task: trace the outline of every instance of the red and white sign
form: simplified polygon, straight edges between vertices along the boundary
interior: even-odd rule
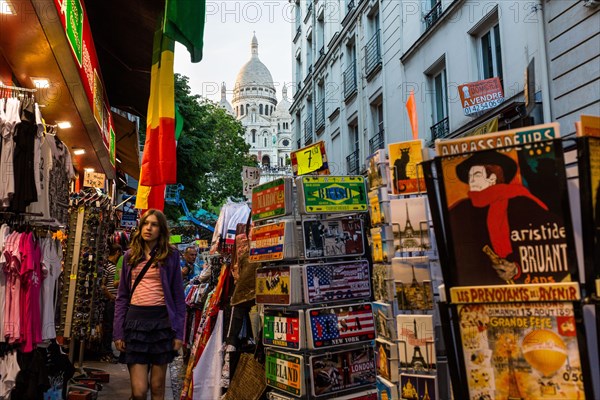
[[[464,114],[468,115],[494,108],[504,102],[504,96],[502,86],[499,78],[497,76],[493,78],[466,84],[458,86],[458,90],[463,108]]]

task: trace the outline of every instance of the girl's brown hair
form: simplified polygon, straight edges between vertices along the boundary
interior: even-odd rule
[[[157,219],[159,227],[159,235],[156,248],[155,262],[159,263],[165,260],[169,254],[174,250],[169,243],[169,237],[170,235],[167,220],[165,216],[160,210],[154,209],[149,209],[141,217],[139,225],[139,229],[134,232],[131,239],[130,249],[129,264],[134,267],[145,259],[144,246],[145,242],[142,236],[142,230],[145,223],[149,216],[154,215]]]

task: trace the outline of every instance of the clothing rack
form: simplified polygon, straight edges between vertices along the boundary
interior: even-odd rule
[[[37,92],[37,89],[21,88],[23,87],[12,86],[6,85],[0,82],[0,89],[4,89],[24,92],[33,93]]]

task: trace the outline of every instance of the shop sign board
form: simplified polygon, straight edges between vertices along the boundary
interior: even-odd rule
[[[374,340],[376,336],[372,307],[370,303],[359,304],[338,306],[313,309],[308,310],[307,324],[308,344],[309,348],[317,349],[335,346],[350,344]]]
[[[325,147],[325,143],[322,141],[319,142],[295,151],[290,154],[292,168],[294,176],[300,176],[310,174],[329,175],[329,171]]]
[[[573,302],[518,302],[463,304],[457,306],[460,330],[460,343],[464,356],[464,366],[470,398],[509,399],[513,398],[537,400],[556,398],[572,400],[585,398],[584,381]]]
[[[116,137],[115,132],[112,126],[112,124],[110,124],[110,148],[109,146],[110,161],[113,166],[113,168],[116,164]]]
[[[267,385],[291,394],[295,396],[302,396],[304,393],[303,381],[304,383],[304,357],[298,355],[276,351],[272,349],[266,349],[265,369]]]
[[[459,94],[464,113],[466,116],[491,109],[503,103],[504,101],[504,97],[502,85],[498,77],[460,85],[458,87]]]
[[[260,180],[260,168],[254,167],[244,166],[242,173],[243,190],[243,194],[247,199],[251,198],[254,188],[259,184]]]
[[[308,214],[334,213],[337,212],[368,212],[366,188],[363,176],[305,176],[300,178],[301,191],[302,195],[304,212]]]
[[[462,142],[454,140],[452,144],[437,143],[439,153],[452,155],[437,159],[445,201],[442,205],[442,212],[447,221],[449,250],[451,262],[444,280],[449,287],[458,286],[553,283],[572,280],[571,275],[576,268],[576,262],[562,146],[551,140],[559,135],[556,123],[543,126],[466,138]],[[454,152],[481,148],[486,150],[462,154]],[[506,203],[494,200],[509,193]],[[516,148],[503,146],[517,144]]]
[[[259,221],[284,216],[292,212],[286,206],[286,196],[291,197],[291,179],[280,178],[252,188],[252,221]]]
[[[367,386],[374,386],[376,383],[376,367],[373,346],[362,346],[360,347],[341,351],[310,356],[309,360],[311,379],[310,379],[312,396],[318,397],[336,395],[351,390]]]
[[[101,173],[86,171],[85,170],[83,186],[86,187],[91,187],[103,189],[104,188],[105,178],[105,174]]]
[[[263,341],[266,346],[273,346],[296,350],[301,349],[305,340],[303,336],[304,310],[290,311],[282,311],[269,309],[264,311],[263,334]]]
[[[325,257],[354,257],[364,255],[364,233],[362,220],[358,219],[342,218],[337,219],[320,220],[307,220],[303,221],[303,230],[305,250],[304,253],[306,259],[319,259]]]
[[[304,275],[304,285],[306,303],[311,304],[316,304],[333,302],[348,301],[370,298],[371,294],[370,278],[368,261],[364,260],[322,264],[310,264],[305,266]]]
[[[89,105],[100,130],[105,148],[110,150],[110,129],[112,125],[111,118],[107,118],[110,109],[102,83],[101,71],[89,23],[82,0],[54,0],[54,4],[58,12],[59,18],[65,31],[66,38],[70,44],[73,54]]]
[[[580,294],[579,283],[575,282],[562,282],[560,283],[535,284],[514,285],[458,287],[450,288],[450,292],[451,302],[455,304],[466,304],[501,302],[542,302],[565,301],[576,301],[580,300]]]

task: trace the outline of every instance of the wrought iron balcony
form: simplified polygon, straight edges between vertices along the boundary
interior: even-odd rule
[[[351,153],[346,157],[347,167],[347,171],[348,175],[358,175],[360,171],[359,170],[360,166],[359,159],[359,150],[357,149]]]
[[[343,75],[344,89],[344,98],[347,98],[355,92],[357,91],[356,63],[353,61],[351,66],[347,68]]]
[[[297,93],[301,91],[302,87],[302,82],[300,81],[298,81],[297,86]]]
[[[325,102],[323,98],[317,105],[315,111],[315,128],[317,132],[318,133],[325,125]]]
[[[430,127],[432,138],[432,142],[438,139],[444,138],[448,136],[449,132],[449,121],[448,117],[446,117],[434,125]]]
[[[305,146],[312,143],[313,141],[313,134],[312,119],[312,115],[309,115],[304,122],[304,144]]]
[[[324,47],[323,45],[319,51],[319,57],[321,57],[325,56],[325,46]]]
[[[312,4],[308,4],[310,5],[308,6],[304,20],[305,24],[307,22],[312,12],[313,6]]]
[[[296,32],[296,33],[293,39],[293,43],[297,43],[296,42],[300,36],[301,34],[301,25],[298,25]]]
[[[370,152],[371,154],[380,149],[384,149],[385,145],[384,130],[385,129],[381,128],[378,133],[377,133],[369,140]]]
[[[355,7],[355,0],[352,0],[348,3],[347,8],[347,12],[348,14],[352,12],[352,11]]]
[[[382,61],[381,52],[380,40],[379,38],[380,34],[380,30],[377,30],[373,36],[369,41],[366,46],[365,53],[365,69],[367,75],[371,74],[375,69],[376,67],[380,66]]]
[[[440,17],[442,13],[442,4],[441,0],[439,0],[433,7],[430,11],[424,18],[425,23],[426,27],[426,30],[430,29]]]

